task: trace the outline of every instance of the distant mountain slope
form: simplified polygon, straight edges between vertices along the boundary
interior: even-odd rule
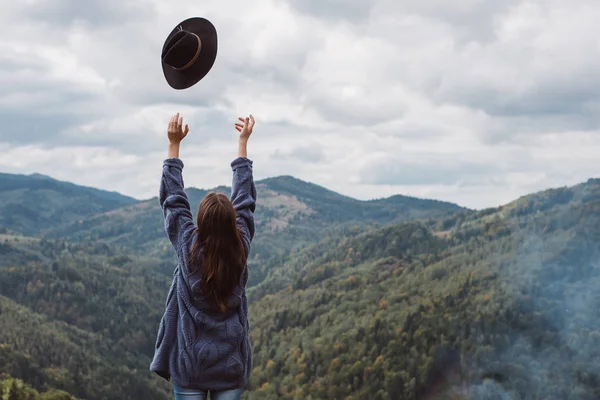
[[[358,221],[366,220],[376,222],[389,222],[419,219],[436,218],[442,215],[446,215],[465,209],[455,204],[435,200],[423,199],[399,195],[381,199],[366,201],[359,200],[334,192],[323,187],[288,176],[282,176],[263,180],[259,184],[270,191],[297,199],[317,214],[320,221],[327,222]]]
[[[291,255],[255,289],[250,310],[255,361],[250,399],[291,399],[302,398],[456,400],[507,399],[520,400],[567,399],[583,400],[600,398],[600,362],[600,321],[597,317],[600,300],[600,182],[594,181],[568,188],[554,189],[527,196],[503,207],[451,217],[438,225],[449,225],[448,231],[430,231],[423,223],[404,223],[328,239]]]
[[[401,196],[371,201],[362,201],[341,195],[317,185],[286,176],[257,181],[258,201],[256,215],[257,231],[252,251],[252,261],[255,265],[251,283],[261,281],[267,267],[264,261],[276,257],[281,257],[290,251],[311,243],[348,225],[359,224],[366,226],[376,223],[389,224],[394,222],[445,217],[465,209],[454,204]],[[52,229],[46,232],[47,237],[68,239],[77,241],[100,240],[125,246],[129,250],[171,259],[172,252],[164,232],[162,217],[158,199],[154,198],[113,210]],[[194,214],[207,191],[189,187],[187,191]],[[231,188],[222,186],[212,189],[229,195]]]
[[[15,231],[27,235],[35,235],[44,230],[54,228],[61,225],[97,214],[106,212],[136,202],[135,199],[113,192],[105,191],[56,180],[39,174],[27,175],[0,174],[0,229]]]
[[[574,228],[585,221],[579,220],[585,217],[600,218],[600,215],[587,215],[597,209],[600,214],[600,179],[590,179],[589,181],[570,187],[553,188],[524,196],[503,206],[479,211],[468,211],[455,213],[450,216],[432,221],[429,225],[435,232],[431,240],[447,239],[447,243],[458,243],[473,238],[479,241],[483,240],[498,239],[526,229],[536,230],[541,228],[538,224],[543,221],[549,225],[542,228],[547,230]],[[255,287],[250,289],[250,298],[258,298],[291,285],[298,288],[302,288],[310,283],[309,275],[313,273],[317,267],[325,265],[348,265],[357,254],[360,259],[370,259],[371,255],[384,253],[389,255],[396,251],[401,251],[412,238],[399,238],[396,231],[399,227],[403,229],[409,225],[403,224],[367,229],[349,229],[342,235],[333,235],[300,250],[285,259],[277,269],[272,269],[265,280]],[[440,242],[424,241],[429,235],[417,229],[413,234],[423,239],[419,246],[425,246],[429,252]],[[416,223],[415,227],[424,226]]]
[[[294,248],[296,244],[313,241],[334,224],[343,224],[363,222],[370,223],[391,223],[399,221],[444,217],[465,209],[457,205],[436,201],[397,196],[387,199],[368,201],[362,201],[347,197],[310,183],[286,176],[257,181],[258,200],[256,216],[257,226],[257,241],[261,242],[261,235],[271,239],[275,236],[290,239],[288,243],[281,243],[283,251]],[[157,197],[94,216],[48,231],[48,236],[80,240],[99,239],[121,243],[142,249],[156,248],[155,240],[164,243],[164,236],[161,213]],[[187,191],[194,215],[201,200],[208,191],[189,187]],[[221,186],[213,190],[229,195],[231,188]]]

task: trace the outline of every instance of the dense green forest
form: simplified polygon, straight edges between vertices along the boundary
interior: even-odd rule
[[[28,176],[0,174],[0,234],[3,229],[21,234],[77,242],[90,242],[101,241],[120,248],[132,256],[149,255],[172,263],[173,253],[164,233],[161,210],[157,198],[133,203],[130,198],[113,193],[87,188],[80,188],[81,193],[77,194],[77,186],[38,175]],[[403,196],[398,196],[370,201],[361,201],[344,196],[319,186],[290,177],[284,176],[257,181],[259,194],[256,217],[257,234],[254,241],[250,262],[253,268],[250,285],[261,282],[273,265],[278,265],[289,252],[338,232],[341,227],[355,223],[367,226],[374,223],[389,224],[396,222],[447,216],[464,209],[454,204],[432,200],[426,200]],[[188,187],[187,192],[195,214],[197,206],[208,191]],[[227,187],[218,187],[211,190],[229,194],[231,189]]]
[[[600,238],[600,185],[581,187],[581,196],[561,205],[558,191],[532,197],[498,210],[457,217],[458,222],[448,234],[437,234],[422,224],[402,224],[375,230],[329,244],[330,251],[303,252],[294,273],[290,273],[288,289],[265,296],[252,305],[261,312],[255,314],[253,340],[259,363],[254,372],[252,384],[256,390],[248,398],[411,399],[485,398],[536,399],[594,399],[599,397],[600,329],[597,310],[600,305],[600,295],[595,289],[600,283],[598,249]]]
[[[6,374],[0,374],[0,399],[17,400],[74,400],[75,398],[66,392],[60,390],[52,389],[46,392],[41,393],[25,383],[22,380],[13,378]]]
[[[68,182],[62,182],[40,174],[25,175],[17,175],[0,173],[0,229],[11,229],[27,235],[36,235],[43,231],[83,218],[93,215],[106,212],[123,206],[135,203],[135,199],[117,193],[79,186]]]
[[[399,196],[363,203],[287,176],[259,182],[257,253],[251,262],[250,321],[255,367],[245,399],[533,399],[600,399],[600,295],[596,289],[600,283],[600,180],[594,180],[569,188],[554,189],[526,196],[500,208],[472,211],[444,203]],[[173,252],[164,241],[158,201],[134,202],[92,191],[105,209],[79,214],[48,229],[46,218],[32,236],[34,214],[14,215],[0,235],[0,395],[10,399],[167,399],[172,398],[170,386],[148,370],[156,335],[174,265]],[[30,191],[54,197],[60,189],[21,186],[20,196]],[[0,208],[17,199],[16,190],[0,191]],[[207,192],[190,189],[193,205]],[[82,196],[91,196],[88,188],[82,188]]]

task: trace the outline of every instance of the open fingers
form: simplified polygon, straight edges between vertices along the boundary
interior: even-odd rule
[[[235,126],[238,131],[240,131],[244,128],[248,128],[251,131],[255,123],[255,120],[252,114],[250,114],[249,117],[238,117],[238,120],[242,122],[243,123],[235,123]]]

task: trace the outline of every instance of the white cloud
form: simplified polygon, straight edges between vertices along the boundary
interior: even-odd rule
[[[20,2],[0,0],[0,132],[0,170],[19,173],[39,172],[79,183],[120,191],[138,197],[155,196],[160,163],[166,152],[164,133],[169,116],[180,110],[192,129],[182,148],[188,186],[210,187],[230,182],[229,163],[235,155],[235,132],[232,128],[237,116],[253,112],[258,122],[250,146],[257,178],[288,174],[364,199],[402,193],[448,200],[472,207],[495,206],[531,191],[576,183],[599,175],[595,156],[600,149],[599,121],[600,43],[595,33],[600,7],[596,1],[520,0],[399,1],[383,0],[272,1],[205,1],[200,10],[196,1],[127,0],[123,1],[29,0]],[[199,14],[212,20],[220,34],[218,59],[209,75],[191,90],[173,91],[163,79],[159,55],[165,37],[179,20]]]

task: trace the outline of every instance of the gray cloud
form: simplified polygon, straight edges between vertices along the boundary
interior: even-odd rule
[[[64,129],[78,123],[82,123],[86,121],[85,116],[77,116],[70,118],[64,115],[53,114],[43,115],[22,111],[18,113],[5,112],[0,109],[0,119],[7,128],[2,129],[0,133],[0,141],[12,145],[19,145],[32,143],[36,143],[42,145],[56,145],[69,143],[62,138],[60,132]],[[82,141],[87,142],[87,140]]]
[[[109,0],[95,1],[91,0],[87,1],[75,0],[43,0],[45,1],[36,2],[34,6],[29,6],[25,4],[17,4],[17,9],[15,15],[21,19],[27,18],[47,24],[51,24],[61,26],[68,25],[74,22],[82,21],[96,26],[109,25],[114,25],[129,21],[152,17],[153,7],[152,1],[140,0]]]
[[[496,40],[495,20],[509,11],[522,0],[505,0],[501,1],[491,0],[458,0],[450,2],[442,0],[426,0],[422,1],[400,0],[381,0],[376,2],[373,14],[378,15],[394,16],[398,18],[417,16],[424,19],[423,24],[441,24],[452,27],[454,31],[453,37],[459,45],[463,45],[469,42],[490,42]]]
[[[409,107],[402,100],[398,100],[392,103],[384,103],[379,100],[377,92],[373,91],[355,99],[345,101],[338,95],[331,93],[316,92],[306,97],[304,104],[314,110],[325,120],[339,123],[345,125],[364,126],[368,126],[372,127],[376,125],[382,124],[403,116]]]
[[[92,1],[48,0],[35,3],[0,0],[0,147],[9,153],[1,168],[45,168],[42,162],[75,146],[108,166],[110,157],[162,155],[164,127],[170,113],[180,110],[192,127],[189,145],[207,152],[216,162],[226,155],[235,116],[252,111],[259,122],[252,155],[262,160],[262,177],[288,170],[305,179],[327,179],[321,184],[336,184],[338,190],[357,191],[350,178],[358,175],[380,197],[389,185],[434,186],[423,193],[476,207],[452,191],[435,192],[440,185],[462,185],[464,193],[477,194],[475,184],[489,183],[491,189],[505,196],[540,187],[587,179],[600,147],[598,119],[600,99],[594,89],[600,82],[600,59],[593,36],[600,9],[596,1],[584,0],[568,4],[557,0],[459,1],[336,0],[261,4],[254,8],[244,7],[244,19],[227,11],[244,3],[207,0],[199,12],[193,0],[181,0],[173,7],[157,0]],[[200,12],[212,19],[219,32],[219,54],[213,71],[193,89],[175,92],[165,83],[158,56],[165,36],[179,19]],[[130,194],[145,190],[138,181],[125,184]],[[386,156],[363,167],[356,160],[372,159],[375,151]],[[489,194],[474,201],[489,202],[495,195]],[[403,147],[402,159],[396,161],[399,147]],[[99,167],[90,164],[90,178]],[[65,167],[64,180],[73,168]],[[522,158],[511,155],[522,150]],[[441,161],[435,155],[446,154]]]
[[[361,170],[359,176],[362,183],[373,185],[398,185],[403,186],[426,185],[454,185],[466,181],[472,184],[482,181],[486,177],[503,171],[500,167],[487,163],[480,163],[463,160],[430,160],[418,161],[412,160],[408,161],[398,157],[370,162]]]
[[[370,0],[287,0],[287,3],[291,5],[295,10],[321,18],[332,20],[347,20],[353,22],[363,22],[369,19],[370,13],[375,3]]]
[[[582,109],[579,114],[563,114],[559,113],[555,114],[505,116],[497,120],[496,124],[490,126],[480,132],[481,140],[488,145],[495,145],[505,143],[518,142],[523,135],[530,135],[534,137],[537,135],[542,135],[548,132],[597,131],[600,127],[600,123],[593,113],[584,113]]]
[[[460,103],[474,109],[480,109],[493,116],[508,117],[516,117],[529,116],[534,118],[557,117],[562,118],[566,117],[577,127],[584,125],[592,118],[596,119],[597,105],[600,101],[600,93],[595,89],[600,83],[600,63],[596,65],[589,65],[590,70],[585,70],[561,80],[551,76],[512,93],[507,87],[486,85],[483,81],[461,82],[450,87],[439,89],[435,98],[441,101],[451,101]]]
[[[292,150],[282,151],[277,149],[272,153],[270,157],[274,160],[296,160],[304,162],[314,163],[318,163],[326,160],[326,156],[322,148],[317,146],[302,146],[304,147],[299,147]]]

